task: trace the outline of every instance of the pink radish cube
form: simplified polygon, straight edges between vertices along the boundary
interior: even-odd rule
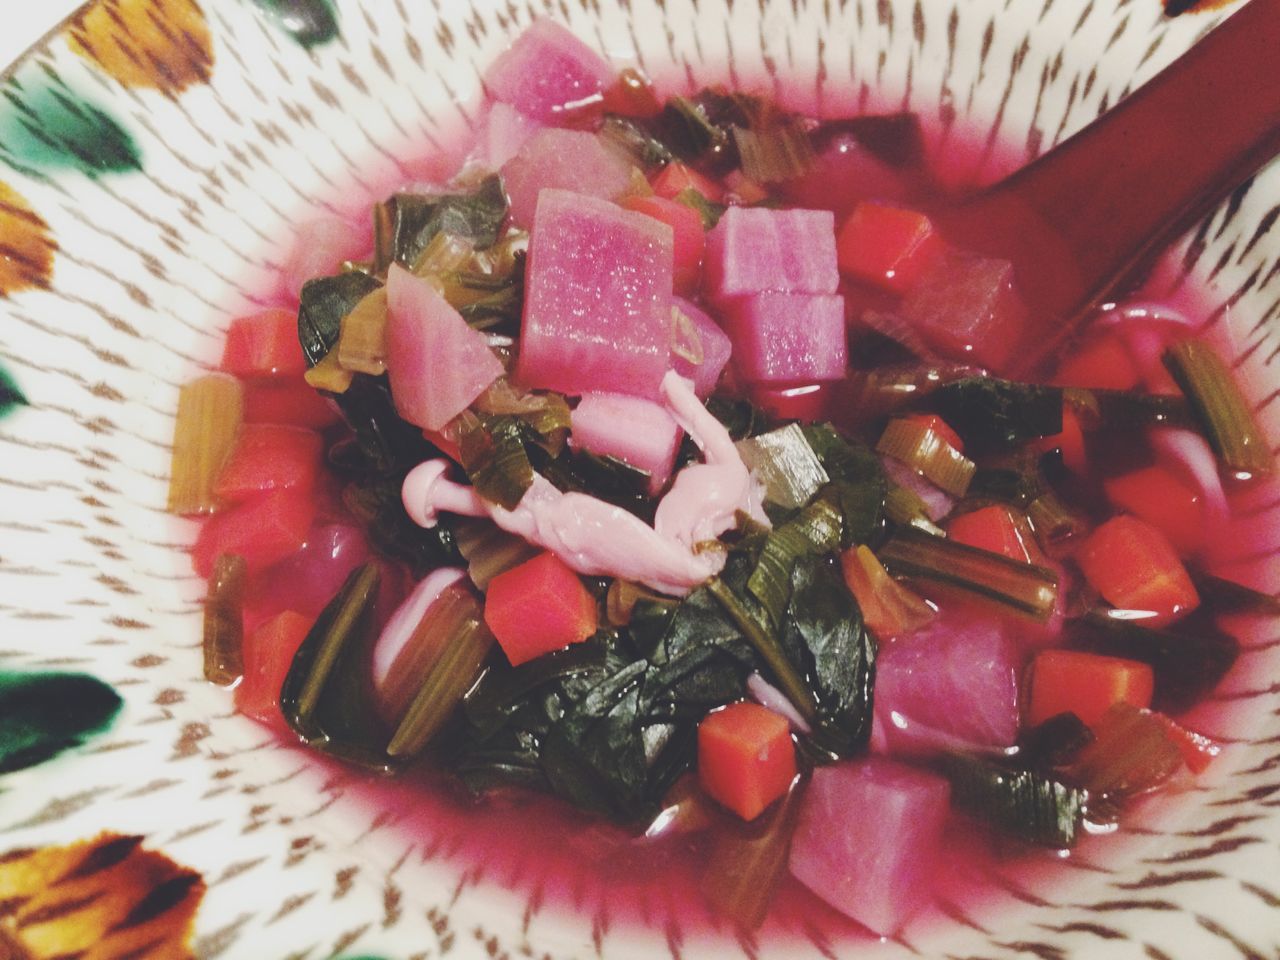
[[[704,293],[714,300],[767,292],[783,292],[797,294],[834,294],[839,282],[834,214],[826,210],[781,209],[730,207],[707,237],[703,284]]]
[[[510,104],[526,115],[542,121],[550,121],[601,103],[605,87],[613,80],[613,73],[606,61],[562,25],[546,18],[536,20],[516,39],[512,46],[496,59],[484,74],[484,84],[495,99]]]
[[[671,366],[680,375],[693,381],[695,393],[701,398],[705,398],[713,392],[731,355],[732,346],[728,337],[709,315],[688,300],[677,296],[673,298],[673,320]]]
[[[502,364],[489,348],[484,335],[470,327],[463,318],[431,285],[395,264],[390,267],[387,280],[388,320],[386,331],[387,370],[397,410],[403,418],[425,429],[439,430],[467,407],[477,396],[505,371]]]
[[[791,383],[836,380],[845,375],[847,363],[844,301],[842,296],[781,293],[762,293],[724,303],[722,314],[725,330],[731,342],[736,370],[745,380],[757,383]]]
[[[881,647],[877,668],[875,699],[877,715],[884,721],[891,751],[900,746],[915,753],[952,745],[957,741],[980,747],[1009,747],[1016,742],[1019,723],[1019,675],[1024,662],[1018,645],[996,622],[949,611],[920,630]],[[935,731],[942,736],[937,744],[927,735]]]
[[[968,254],[953,253],[935,259],[903,301],[901,315],[933,348],[951,358],[969,361],[997,370],[1006,366],[1022,343],[1027,316],[1025,308],[1014,287],[1013,267],[1009,261]]]
[[[791,849],[789,867],[794,877],[834,908],[880,935],[892,935],[926,901],[934,855],[948,811],[950,788],[948,782],[940,776],[885,759],[869,758],[815,769],[805,795]]]
[[[533,133],[513,158],[503,165],[501,172],[510,203],[511,218],[516,225],[529,229],[532,225],[539,196],[544,189],[560,189],[606,200],[617,200],[631,189],[633,167],[630,160],[594,133],[548,127]]]
[[[496,101],[490,108],[485,122],[484,133],[480,144],[486,166],[490,169],[499,169],[515,157],[532,135],[543,127],[540,122],[526,116],[508,104]]]
[[[545,190],[540,197],[529,246],[517,381],[528,387],[552,389],[574,395],[592,392],[616,392],[658,399],[660,383],[670,364],[673,243],[672,228],[643,214],[626,211],[606,201],[561,190]]]
[[[664,407],[652,400],[617,393],[587,393],[571,414],[571,446],[600,455],[614,456],[650,474],[650,494],[656,494],[665,486],[671,474],[682,433],[680,428]]]

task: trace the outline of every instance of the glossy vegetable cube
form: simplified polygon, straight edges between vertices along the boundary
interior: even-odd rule
[[[544,552],[494,577],[489,584],[485,596],[484,619],[513,666],[586,639],[597,630],[598,610],[596,601],[575,572],[551,552]]]
[[[722,187],[714,180],[678,161],[672,161],[665,166],[654,180],[652,186],[656,195],[673,200],[686,191],[691,189],[702,195],[705,199],[715,203],[722,201]]]
[[[695,393],[701,398],[709,396],[715,389],[732,353],[732,346],[728,337],[716,322],[703,310],[689,301],[677,296],[673,298],[673,321],[670,366],[682,376],[693,381]]]
[[[280,709],[280,693],[295,654],[314,623],[312,619],[292,610],[286,610],[262,624],[245,636],[243,653],[244,665],[243,679],[234,691],[234,702],[237,710],[244,715],[262,722],[281,732],[288,733],[289,729]]]
[[[572,191],[577,194],[607,200],[619,200],[632,190],[633,164],[629,158],[594,133],[549,127],[533,133],[522,146],[517,154],[502,166],[501,173],[510,204],[510,215],[514,224],[527,229],[533,226],[541,193],[549,189]]]
[[[571,415],[571,446],[600,455],[613,456],[650,474],[650,493],[655,494],[665,486],[670,477],[683,431],[663,406],[654,401],[623,394],[592,392],[584,395]]]
[[[698,725],[698,776],[703,789],[714,799],[746,820],[752,820],[786,792],[796,774],[795,752],[787,719],[759,704],[751,702],[737,702],[708,714]]]
[[[794,877],[835,909],[880,935],[891,935],[928,900],[930,872],[949,806],[950,786],[943,777],[890,760],[871,758],[815,768],[802,804],[790,854],[789,868]]]
[[[929,218],[916,211],[873,202],[861,202],[843,224],[838,235],[838,262],[842,272],[854,279],[893,293],[903,294],[913,285],[924,269],[942,249],[942,242]]]
[[[933,259],[911,288],[901,305],[902,318],[934,349],[953,359],[971,361],[998,371],[1007,365],[1022,342],[1026,320],[1026,310],[1013,285],[1013,267],[1009,261],[962,253],[951,252]]]
[[[310,490],[314,485],[320,467],[323,451],[322,437],[313,431],[288,425],[272,424],[245,424],[241,431],[237,443],[215,482],[214,493],[223,501],[237,502],[269,490],[295,487]]]
[[[248,381],[244,387],[244,408],[243,415],[245,423],[269,423],[286,424],[315,429],[319,429],[339,423],[341,417],[331,402],[300,378],[275,381]]]
[[[233,320],[227,331],[220,368],[239,377],[302,376],[306,369],[306,360],[299,343],[296,311],[272,308],[253,315]]]
[[[547,190],[542,193],[529,247],[520,351],[515,378],[526,387],[554,389],[577,396],[592,391],[618,392],[658,399],[660,383],[670,364],[673,245],[672,228],[647,216],[622,209],[613,203],[563,190]]]
[[[1154,688],[1154,675],[1151,666],[1137,661],[1079,651],[1053,649],[1040,652],[1033,661],[1026,722],[1032,727],[1060,713],[1072,712],[1086,725],[1094,727],[1114,704],[1124,703],[1141,709],[1150,706]]]
[[[1044,558],[1024,513],[1004,504],[993,504],[953,517],[947,524],[947,534],[951,540],[996,553],[1021,562],[1042,563]]]
[[[391,265],[387,281],[388,317],[386,332],[386,364],[397,411],[403,418],[428,430],[439,430],[470,404],[490,384],[505,372],[502,364],[490,349],[483,334],[469,326],[457,311],[428,283],[396,265]]]
[[[1165,625],[1199,606],[1199,595],[1176,551],[1166,536],[1155,526],[1134,516],[1120,514],[1094,529],[1078,552],[1076,559],[1087,581],[1111,605],[1119,609],[1144,612],[1141,624],[1149,626]]]
[[[697,288],[700,280],[706,242],[705,233],[701,217],[693,208],[682,203],[655,195],[643,197],[627,197],[622,204],[625,208],[647,215],[670,226],[673,231],[674,285],[676,292],[690,296]]]
[[[1104,487],[1107,497],[1116,508],[1131,514],[1157,527],[1183,557],[1197,553],[1204,545],[1207,534],[1205,505],[1201,491],[1179,473],[1161,464],[1136,469],[1104,480]]]
[[[250,573],[258,572],[293,554],[303,545],[317,509],[315,501],[308,490],[281,489],[268,491],[212,516],[202,527],[192,548],[193,565],[199,576],[208,578],[217,557],[223,554],[235,554],[243,557]]]
[[[613,80],[613,72],[603,58],[559,23],[545,17],[536,20],[518,36],[514,43],[489,66],[484,75],[485,86],[496,100],[510,104],[528,116],[544,121],[564,120],[599,106],[605,87]]]
[[[735,368],[743,379],[753,383],[788,384],[838,380],[845,374],[847,365],[844,301],[842,297],[784,293],[763,293],[723,303],[722,314],[724,328],[732,344]]]
[[[768,292],[799,294],[835,294],[839,281],[837,262],[834,214],[820,210],[729,207],[713,230],[708,233],[702,292],[715,301]]]

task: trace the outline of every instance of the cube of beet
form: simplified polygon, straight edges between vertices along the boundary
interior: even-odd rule
[[[528,229],[532,224],[540,193],[546,189],[570,190],[577,194],[612,200],[622,197],[631,187],[633,166],[630,159],[608,145],[602,138],[590,132],[552,128],[543,128],[533,133],[514,156],[502,166],[501,173],[510,204],[511,219],[517,225]]]
[[[902,316],[933,348],[952,358],[975,362],[998,371],[1007,365],[1021,344],[1027,319],[1026,310],[1014,287],[1013,266],[1009,261],[963,253],[952,253],[936,258],[918,279],[902,304]]]
[[[598,455],[614,456],[650,474],[650,493],[655,494],[664,487],[671,474],[682,433],[681,429],[663,406],[652,400],[616,393],[593,392],[584,395],[571,416],[571,445]]]
[[[680,316],[674,317],[671,364],[673,369],[682,376],[693,381],[695,393],[702,398],[709,396],[714,390],[731,355],[732,345],[727,335],[707,313],[689,301],[677,296],[673,298],[673,308]]]
[[[544,121],[581,111],[602,101],[604,88],[612,81],[613,73],[605,60],[563,26],[549,19],[538,19],[533,22],[504,53],[493,62],[484,74],[485,86],[495,99],[510,104],[526,115]]]
[[[888,760],[869,758],[815,769],[803,801],[790,853],[789,868],[794,877],[832,907],[881,935],[893,934],[926,900],[930,874],[949,804],[950,786],[941,776]]]
[[[545,190],[540,198],[529,245],[522,330],[515,378],[526,387],[545,388],[576,395],[594,391],[616,392],[658,399],[660,383],[670,364],[673,237],[670,227],[642,214],[627,211],[606,201],[561,190]]]
[[[884,722],[891,752],[933,752],[959,742],[976,747],[1008,747],[1016,742],[1019,724],[1019,678],[1024,660],[1017,643],[995,621],[948,611],[928,626],[882,647],[877,663],[876,712]]]
[[[736,369],[743,379],[756,383],[790,383],[835,380],[844,375],[847,363],[844,302],[842,296],[780,293],[763,293],[726,302],[722,311],[723,326],[731,341]]]
[[[703,292],[714,300],[772,291],[799,294],[833,294],[839,284],[834,213],[823,210],[730,207],[707,237],[703,282]]]

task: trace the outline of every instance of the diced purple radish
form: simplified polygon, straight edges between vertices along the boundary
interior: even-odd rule
[[[559,189],[606,200],[615,200],[626,194],[631,187],[633,166],[631,160],[594,133],[548,127],[533,133],[515,156],[502,166],[501,173],[510,204],[510,216],[516,225],[525,228],[532,227],[540,193],[547,189]]]
[[[562,25],[549,19],[536,19],[484,73],[484,85],[496,100],[510,104],[526,115],[542,121],[550,121],[602,102],[604,90],[612,80],[613,72],[606,61]]]
[[[650,474],[649,494],[655,495],[664,488],[671,475],[682,434],[680,427],[663,406],[654,401],[624,394],[595,392],[585,394],[571,415],[571,446],[597,454],[616,457]]]
[[[614,391],[658,400],[660,383],[670,364],[673,263],[673,236],[671,227],[643,214],[627,211],[610,202],[562,190],[546,190],[541,194],[529,245],[522,329],[516,379],[527,387],[552,389],[573,395]]]
[[[930,345],[947,357],[976,362],[997,371],[1004,368],[1022,344],[1027,315],[1025,307],[1013,286],[1013,267],[1009,261],[962,253],[952,252],[935,259],[903,301],[901,312],[903,319],[917,330]]]
[[[489,110],[480,144],[485,165],[489,169],[499,169],[515,157],[534,133],[543,128],[543,124],[523,114],[507,103],[495,102]]]
[[[917,495],[925,506],[929,520],[936,523],[948,514],[955,505],[955,498],[938,487],[915,470],[896,458],[881,456],[880,461],[888,479],[892,482],[911,491]]]
[[[870,758],[815,768],[803,800],[791,848],[789,866],[794,877],[832,907],[880,935],[893,935],[927,900],[934,857],[948,811],[950,786],[944,778],[891,760]]]
[[[744,380],[756,383],[810,383],[840,379],[846,372],[847,354],[844,301],[839,295],[813,295],[769,292],[724,302],[722,309],[724,328],[732,344],[735,369]]]
[[[440,430],[505,371],[501,362],[491,351],[483,334],[471,328],[457,311],[426,281],[395,265],[390,266],[387,283],[388,317],[386,332],[386,365],[397,410],[404,419],[428,430]]]
[[[316,277],[336,273],[345,261],[361,259],[372,250],[372,233],[371,220],[366,216],[356,223],[335,217],[331,217],[307,222],[298,228],[292,252],[283,272],[286,295],[295,299],[305,282]]]
[[[727,335],[706,312],[686,299],[676,296],[673,300],[673,309],[690,322],[686,325],[679,317],[674,318],[671,363],[673,369],[682,376],[693,381],[695,394],[704,399],[713,392],[731,355],[732,345]]]
[[[729,207],[713,230],[708,233],[704,266],[703,291],[712,301],[767,292],[783,292],[797,294],[834,294],[839,284],[834,213],[826,210],[818,210]]]
[[[1023,660],[1018,644],[1004,632],[1000,623],[985,617],[972,617],[959,611],[947,611],[923,629],[882,646],[877,663],[875,712],[884,725],[890,752],[927,752],[954,747],[957,741],[979,747],[1009,747],[1016,742],[1019,723],[1019,676]]]

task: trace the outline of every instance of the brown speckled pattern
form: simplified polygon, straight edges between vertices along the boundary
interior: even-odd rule
[[[1230,9],[1164,20],[1156,0],[637,0],[340,2],[342,37],[306,51],[258,15],[251,3],[201,3],[211,42],[211,82],[127,89],[57,37],[30,55],[40,67],[110,104],[144,154],[145,173],[92,180],[72,174],[44,179],[6,170],[3,179],[40,215],[58,249],[51,289],[0,299],[0,360],[32,403],[0,421],[0,668],[64,667],[90,671],[116,686],[129,702],[117,727],[73,756],[2,781],[0,850],[69,842],[107,829],[136,837],[200,872],[208,886],[196,927],[199,958],[317,958],[363,952],[396,957],[701,958],[850,956],[849,944],[825,941],[815,927],[784,946],[765,937],[703,941],[656,916],[646,932],[615,923],[605,908],[567,916],[450,862],[448,837],[403,837],[390,822],[352,802],[349,782],[315,768],[230,711],[229,696],[200,679],[198,583],[180,551],[193,529],[162,513],[177,386],[215,356],[222,328],[268,290],[294,225],[325,211],[349,212],[396,182],[430,175],[415,156],[466,152],[481,68],[533,14],[552,13],[608,54],[634,58],[668,87],[722,81],[784,92],[795,107],[831,115],[865,109],[916,109],[941,121],[930,149],[950,153],[953,166],[990,180],[1069,134],[1155,72]],[[979,909],[947,902],[889,942],[861,942],[858,957],[1252,959],[1280,953],[1280,706],[1276,682],[1280,627],[1263,623],[1218,696],[1234,739],[1225,756],[1187,797],[1145,807],[1128,836],[1097,862],[1078,861],[1063,884],[1040,890],[997,878],[998,902]],[[1178,265],[1210,286],[1214,324],[1230,327],[1270,437],[1278,438],[1276,354],[1280,303],[1280,169],[1271,168],[1191,234]],[[1276,590],[1277,489],[1258,492],[1227,538],[1235,551],[1223,568]]]

